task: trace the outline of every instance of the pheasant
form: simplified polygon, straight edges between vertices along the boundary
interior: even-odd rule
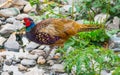
[[[67,40],[72,36],[76,35],[78,32],[85,31],[95,30],[100,28],[100,26],[94,25],[85,25],[79,24],[76,22],[72,20],[64,19],[56,19],[52,18],[44,20],[35,25],[34,21],[30,18],[24,18],[23,21],[24,19],[24,24],[26,27],[26,35],[28,39],[35,42],[39,44],[44,44],[54,46],[63,46],[63,45],[66,41]]]

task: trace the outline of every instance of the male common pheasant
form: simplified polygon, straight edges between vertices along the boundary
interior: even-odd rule
[[[26,35],[28,39],[37,43],[42,44],[51,45],[62,46],[66,40],[72,36],[76,35],[78,32],[85,31],[93,30],[101,28],[99,27],[101,26],[93,25],[85,25],[79,24],[76,22],[72,20],[64,19],[56,19],[52,18],[44,20],[35,25],[35,24],[31,18],[24,18],[24,23],[26,27]]]

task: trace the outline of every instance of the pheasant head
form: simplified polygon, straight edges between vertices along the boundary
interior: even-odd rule
[[[26,27],[26,32],[32,31],[31,30],[35,25],[34,21],[30,18],[24,18],[23,21],[24,19],[24,24]]]

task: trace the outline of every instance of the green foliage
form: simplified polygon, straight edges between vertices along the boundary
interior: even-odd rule
[[[111,15],[111,17],[117,16],[120,17],[120,11],[119,13],[120,9],[120,0],[77,0],[77,2],[73,2],[75,1],[73,0],[72,5],[73,6],[69,9],[70,11],[66,13],[62,13],[61,14],[62,10],[59,10],[59,13],[56,13],[56,11],[52,10],[56,7],[61,8],[62,6],[61,2],[62,0],[55,0],[54,2],[49,0],[44,0],[44,2],[42,3],[38,0],[30,0],[28,1],[32,4],[30,5],[35,5],[36,3],[37,7],[37,11],[39,14],[40,15],[44,15],[43,13],[47,11],[48,12],[50,12],[46,15],[45,19],[48,18],[50,18],[51,16],[49,15],[56,15],[54,16],[51,17],[57,18],[64,18],[70,16],[68,17],[72,17],[70,18],[76,20],[83,19],[87,19],[88,21],[88,19],[92,21],[93,20],[94,20],[95,15],[97,15],[99,13],[106,13]],[[67,2],[69,0],[63,0],[63,1]],[[43,5],[45,4],[48,6],[44,7]],[[39,7],[43,7],[45,8],[40,9]],[[75,6],[76,11],[75,13],[74,8]],[[77,14],[76,16],[74,15]]]
[[[68,73],[70,73],[74,66],[75,71],[75,75],[100,75],[101,70],[114,70],[116,66],[117,68],[119,65],[117,64],[120,64],[120,56],[119,58],[116,54],[115,55],[113,51],[104,49],[104,48],[94,46],[90,46],[85,48],[76,49],[70,52],[69,51],[69,55],[68,53],[66,57],[65,55],[65,68]]]
[[[32,5],[39,4],[39,0],[29,0],[30,4]]]
[[[106,33],[104,28],[101,29],[89,32],[81,32],[77,34],[78,35],[72,37],[64,44],[64,48],[59,48],[59,52],[63,53],[63,58],[65,62],[65,68],[68,73],[70,73],[73,68],[75,69],[75,75],[100,75],[101,70],[114,70],[113,75],[119,75],[120,73],[120,69],[119,62],[120,64],[120,59],[113,51],[102,48],[104,42],[108,41],[109,38]],[[73,2],[75,1],[73,0],[72,6],[73,7],[69,8],[69,12],[65,13],[62,13],[61,7],[62,7],[61,1],[64,1],[62,0],[54,0],[54,2],[49,0],[43,0],[44,2],[42,3],[38,0],[30,0],[28,1],[32,4],[30,5],[37,5],[37,12],[42,19],[53,18],[64,18],[69,17],[72,19],[77,20],[82,19],[86,19],[91,21],[94,20],[95,15],[96,15],[99,13],[105,13],[110,14],[111,17],[117,16],[120,17],[120,0],[77,0],[77,2]],[[68,53],[67,51],[69,47],[70,47],[74,48],[70,51]],[[59,11],[52,10],[56,7],[58,7]],[[116,33],[116,30],[110,32],[112,35],[112,33]],[[75,13],[74,8],[75,6],[76,11]],[[69,0],[63,0],[66,2]],[[90,23],[88,22],[86,21],[86,23]],[[95,23],[93,22],[92,22],[93,24]],[[45,5],[47,6],[44,6]],[[41,7],[43,8],[40,8]],[[78,15],[75,15],[76,14]]]
[[[40,15],[41,15],[43,19],[52,18],[50,17],[55,18],[66,18],[66,15],[62,14],[61,14],[60,10],[61,4],[59,3],[60,1],[55,2],[47,0],[43,0],[45,1],[43,3],[38,0],[29,0],[29,1],[31,5],[35,5],[36,3],[37,7],[36,9],[39,16]],[[52,10],[56,7],[58,7],[59,11]],[[46,11],[46,15],[45,13]]]
[[[120,67],[118,67],[113,71],[112,75],[119,75],[120,73]]]
[[[108,40],[109,38],[106,33],[104,29],[100,29],[98,30],[97,30],[89,32],[82,32],[78,33],[78,35],[72,37],[64,44],[64,48],[59,48],[59,52],[63,53],[63,58],[65,62],[65,69],[69,74],[74,68],[75,74],[76,75],[100,75],[101,71],[104,70],[108,70],[110,71],[115,70],[114,72],[116,75],[119,74],[120,71],[118,69],[120,62],[120,57],[111,50],[107,49],[106,49],[102,47],[104,42]],[[72,48],[69,52],[68,49],[69,47],[73,47]]]
[[[120,11],[119,13],[120,9],[120,0],[77,0],[79,1],[75,3],[75,5],[77,12],[81,14],[82,15],[77,15],[76,19],[77,17],[77,19],[82,18],[86,19],[84,18],[91,20],[93,20],[95,15],[99,13],[107,13],[111,15],[111,17],[118,16],[120,17],[119,14],[120,16]],[[86,16],[87,15],[89,16]]]
[[[77,37],[75,36],[72,37],[65,43],[64,48],[65,49],[69,47],[70,46],[77,48],[83,48],[88,46],[91,45],[101,46],[103,42],[104,42],[110,38],[106,35],[106,33],[104,29],[98,29],[100,30],[96,30],[89,32],[82,32],[78,33]]]

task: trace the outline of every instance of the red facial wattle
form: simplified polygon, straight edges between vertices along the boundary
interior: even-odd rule
[[[25,22],[26,27],[29,27],[31,23],[32,22]]]
[[[28,27],[30,26],[31,22],[28,18],[24,18],[25,26]]]

